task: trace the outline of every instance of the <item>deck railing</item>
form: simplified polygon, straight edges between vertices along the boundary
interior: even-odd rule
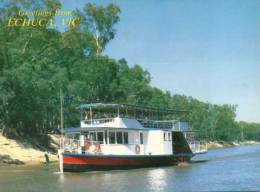
[[[115,121],[114,120],[114,118],[101,118],[99,119],[85,120],[83,120],[84,123],[88,125],[92,125],[101,124],[111,122]]]
[[[100,145],[103,143],[100,141],[84,141],[83,145],[81,140],[76,139],[62,138],[60,142],[61,142],[61,148],[62,152],[67,152],[84,153],[100,153]]]
[[[207,151],[207,143],[204,141],[188,141],[188,143],[191,149],[194,154],[202,153],[206,153]]]
[[[175,120],[167,120],[163,121],[153,120],[141,119],[137,119],[138,122],[145,128],[153,128],[168,129],[172,129],[172,131],[189,131],[189,126],[188,122]],[[83,125],[84,127],[84,124],[88,126],[95,125],[97,125],[107,123],[114,122],[114,118],[103,118],[99,119],[87,120],[82,120]]]
[[[140,119],[138,120],[143,127],[148,128],[155,128],[168,129],[172,129],[172,131],[189,131],[189,126],[188,122],[185,122],[173,120],[162,121],[150,120],[146,120]]]
[[[143,144],[136,143],[116,144],[105,144],[101,141],[90,141],[86,140],[82,141],[82,140],[66,138],[62,138],[60,141],[61,152],[66,152],[82,154],[82,153],[89,154],[103,154],[104,150],[103,152],[104,148],[107,151],[108,148],[112,148],[109,151],[113,153],[115,152],[112,150],[116,148],[114,147],[123,146],[127,146],[127,149],[133,152],[134,153],[136,153],[136,145],[139,145],[143,152]]]

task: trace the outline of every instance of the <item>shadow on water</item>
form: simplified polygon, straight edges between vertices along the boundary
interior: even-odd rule
[[[199,163],[204,163],[209,161],[211,160],[205,160],[207,159],[203,160],[192,160],[188,163],[194,164]]]

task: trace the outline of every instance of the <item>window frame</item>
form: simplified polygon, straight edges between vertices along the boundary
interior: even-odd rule
[[[166,133],[168,132],[163,132],[163,137],[164,141],[167,141],[168,134]]]
[[[171,132],[168,132],[168,141],[172,141],[172,136]]]
[[[101,142],[101,144],[104,144],[104,134],[105,136],[104,131],[96,131],[96,141]],[[103,137],[102,141],[100,140],[98,140],[98,133],[102,133],[102,139]]]
[[[108,140],[109,144],[117,144],[116,137],[116,131],[108,131]],[[111,133],[114,133],[114,143],[111,143],[110,136]]]
[[[129,136],[128,132],[122,132],[123,136],[123,144],[129,144]],[[125,139],[125,135],[127,135],[127,143],[126,143]]]
[[[97,135],[96,131],[90,131],[89,133],[89,137],[90,141],[97,141]],[[91,138],[92,134],[94,136],[95,137]]]
[[[139,132],[139,142],[142,146],[144,143],[144,136],[143,132]]]
[[[116,131],[116,144],[123,144],[124,143],[123,140],[123,132],[119,131]],[[121,143],[118,143],[118,135],[121,135]]]

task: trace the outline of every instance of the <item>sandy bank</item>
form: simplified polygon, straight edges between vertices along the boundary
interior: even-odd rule
[[[234,141],[230,142],[224,141],[211,141],[207,142],[207,146],[209,149],[212,148],[218,148],[231,147],[241,145],[245,145],[260,144],[260,142],[256,141],[252,141],[248,140],[249,141]]]
[[[9,139],[5,137],[0,134],[0,164],[37,164],[46,162],[44,154],[45,153],[47,149],[46,150],[40,149],[39,148],[34,146],[28,142],[24,141],[17,141],[13,139]],[[58,143],[59,137],[55,135],[50,135],[51,139],[51,145],[52,147],[57,149],[58,147]],[[58,160],[57,155],[55,152],[49,152],[48,154],[50,162],[55,162]]]

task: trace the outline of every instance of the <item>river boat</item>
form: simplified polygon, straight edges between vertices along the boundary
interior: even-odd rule
[[[196,132],[191,130],[188,121],[182,121],[186,115],[191,112],[183,110],[153,108],[121,103],[94,103],[90,104],[83,104],[79,106],[81,113],[80,128],[65,128],[61,142],[60,155],[60,167],[62,171],[83,171],[91,169],[99,170],[110,169],[120,169],[144,167],[156,166],[173,165],[182,162],[188,161],[195,155],[207,152],[207,147],[204,142],[196,140],[194,136]]]

